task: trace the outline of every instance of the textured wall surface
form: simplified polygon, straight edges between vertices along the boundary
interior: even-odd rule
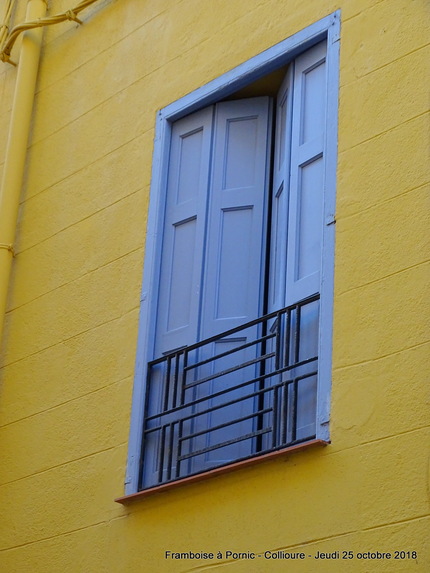
[[[429,4],[424,0],[102,0],[81,14],[83,27],[70,22],[46,28],[35,103],[0,366],[0,571],[7,573],[83,573],[219,571],[390,572],[428,571],[429,490],[428,339],[425,317],[428,305],[428,143]],[[341,9],[341,31],[331,446],[310,450],[145,499],[126,508],[113,502],[123,491],[129,426],[156,111],[337,9]],[[276,560],[204,562],[164,559],[164,551],[277,551],[416,551],[419,559],[296,561],[292,564]],[[0,176],[3,166],[16,69],[0,64]],[[50,14],[72,7],[72,0],[52,0]],[[17,2],[14,23],[24,20],[26,0]],[[19,59],[19,41],[12,55]]]

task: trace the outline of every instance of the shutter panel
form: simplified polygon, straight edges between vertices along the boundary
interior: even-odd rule
[[[175,122],[172,127],[162,245],[154,356],[156,358],[173,350],[196,342],[198,336],[200,303],[201,281],[205,236],[205,229],[214,107],[209,107]],[[165,446],[166,436],[160,431],[147,434],[145,442],[145,460],[143,465],[142,484],[146,487],[158,483],[160,478],[159,470],[161,452]],[[151,380],[151,391],[148,406],[148,415],[163,411],[163,381],[166,375],[166,367],[162,365],[152,369]],[[165,455],[161,461],[163,468],[162,482],[166,478]],[[154,419],[149,426],[155,427],[160,423],[160,419]],[[168,420],[164,416],[163,424]],[[176,417],[172,414],[171,421]]]
[[[325,63],[326,43],[322,42],[296,59],[294,78],[294,101],[291,146],[291,169],[288,248],[287,255],[288,264],[287,269],[286,302],[287,306],[301,299],[319,292],[322,244],[324,172],[324,150],[326,91],[326,68]]]
[[[275,132],[273,160],[273,173],[271,195],[270,252],[270,258],[269,275],[267,279],[267,312],[270,313],[282,309],[285,305],[287,254],[288,220],[290,171],[293,78],[294,63],[291,63],[277,95],[276,104]],[[264,408],[274,408],[272,393],[267,393],[264,397]],[[268,341],[266,353],[276,353],[276,338]],[[286,375],[278,377],[271,377],[265,382],[268,386],[286,379]],[[263,448],[270,448],[272,434],[262,436]],[[278,326],[278,320],[275,318],[268,322],[268,331],[273,332]],[[275,357],[266,363],[268,369],[275,369]]]
[[[270,239],[270,269],[268,281],[268,312],[279,310],[285,306],[286,274],[287,254],[288,218],[289,192],[292,105],[293,65],[291,64],[277,96],[275,144],[273,170],[272,209],[271,216]]]
[[[173,349],[196,342],[198,336],[200,296],[200,286],[203,258],[207,196],[209,175],[213,106],[195,113],[173,124],[172,131],[162,252],[156,333],[155,356],[157,357]]]
[[[208,218],[208,230],[201,325],[201,338],[204,339],[240,325],[258,317],[263,310],[266,199],[268,183],[268,155],[271,138],[269,132],[271,102],[269,98],[263,97],[219,103],[216,107],[215,120],[213,161]],[[256,398],[247,398],[234,404],[201,417],[198,428],[213,428],[228,421],[252,414],[256,408]],[[227,462],[252,453],[255,446],[251,438],[213,451],[195,460],[195,467],[205,467]],[[219,429],[195,441],[194,450],[212,446],[247,434],[255,429],[256,418],[250,418],[245,421]],[[230,388],[255,377],[255,365],[214,379],[198,388],[200,396]],[[230,350],[245,343],[257,334],[257,328],[215,342],[204,349],[201,358],[207,358]],[[239,364],[256,356],[254,347],[220,358],[201,369],[200,376],[209,375]],[[202,409],[245,396],[255,390],[253,384],[202,404]]]
[[[286,286],[286,306],[291,305],[302,299],[320,292],[322,249],[325,156],[324,158],[326,112],[326,42],[322,42],[296,59],[294,75],[293,111],[291,142],[291,164]],[[294,430],[290,424],[290,439],[306,439],[315,435],[316,426],[317,375],[311,373],[316,369],[312,363],[293,370],[290,374],[298,381],[289,388],[290,416],[296,407],[297,423]],[[299,349],[291,347],[291,355],[297,354],[299,361],[318,356],[319,318],[319,300],[303,307],[300,314],[292,314],[292,328],[298,327],[300,332]]]
[[[208,221],[208,241],[206,267],[205,271],[201,337],[205,338],[237,326],[258,317],[263,307],[263,282],[262,263],[265,239],[266,192],[268,179],[267,167],[270,99],[263,97],[219,103],[216,107],[213,162]]]

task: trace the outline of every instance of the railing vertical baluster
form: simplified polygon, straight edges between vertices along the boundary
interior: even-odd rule
[[[173,422],[169,424],[169,438],[168,443],[167,466],[167,480],[170,480],[172,476],[172,466],[173,452],[174,430],[175,422]]]
[[[284,366],[289,366],[290,364],[290,358],[291,336],[291,328],[292,314],[290,309],[289,308],[286,312],[286,331],[284,349],[285,347],[285,353]]]
[[[300,331],[301,311],[301,307],[300,305],[296,305],[295,309],[296,313],[296,319],[294,333],[294,351],[295,349],[294,356],[294,363],[298,363],[299,361],[300,349]]]
[[[287,419],[288,413],[288,386],[285,382],[281,387],[281,417],[280,415],[281,421],[280,444],[278,445],[283,445],[287,443],[287,423],[288,417]]]
[[[169,406],[170,383],[171,367],[171,358],[169,355],[166,359],[166,366],[164,374],[164,386],[163,407],[163,411],[167,410]]]
[[[178,478],[180,477],[180,463],[181,463],[180,459],[182,455],[182,441],[181,439],[183,435],[183,419],[180,419],[178,425],[178,439],[176,442],[176,466],[175,477]]]
[[[291,441],[295,441],[297,437],[297,427],[298,405],[298,383],[296,378],[294,378],[293,386],[292,411],[292,430]]]
[[[158,454],[159,458],[158,469],[158,481],[160,484],[163,480],[164,462],[165,443],[166,435],[166,425],[163,425],[161,429],[161,438],[159,444],[159,449]]]
[[[282,326],[283,314],[278,311],[276,319],[276,327],[275,350],[275,370],[279,370],[281,366],[281,344]]]
[[[185,402],[186,385],[187,381],[187,369],[186,369],[188,365],[188,351],[185,347],[184,351],[183,360],[183,364],[181,380],[180,406],[181,404],[182,406]]]
[[[172,407],[177,407],[178,383],[179,373],[180,361],[182,353],[182,351],[178,351],[175,355],[174,375],[173,382]]]
[[[152,368],[149,364],[146,376],[146,381],[144,401],[144,411],[142,429],[142,441],[140,447],[140,452],[139,475],[139,482],[141,488],[143,485],[143,466],[144,460],[145,444],[144,433],[146,429],[149,409],[149,400],[151,388],[151,376]]]
[[[278,443],[278,436],[279,432],[278,423],[279,412],[278,410],[279,406],[278,401],[279,403],[279,396],[278,396],[280,387],[276,386],[273,392],[273,405],[272,428],[272,448],[276,447]]]
[[[295,369],[293,372],[294,380],[292,386],[292,418],[291,422],[292,430],[291,437],[292,441],[295,441],[297,437],[297,427],[298,405],[298,384]],[[300,350],[300,333],[301,311],[301,307],[298,303],[295,307],[294,341],[294,365],[299,362]]]
[[[264,375],[267,369],[266,360],[261,360],[258,365],[259,374],[264,378],[259,379],[258,386],[259,390],[263,390],[265,383]],[[266,353],[267,349],[267,342],[265,339],[259,342],[260,352],[258,352],[258,344],[256,348],[256,353],[263,357]],[[263,447],[263,435],[258,435],[253,441],[255,445],[255,451],[260,451]],[[257,411],[264,409],[264,403],[267,398],[264,394],[260,394],[257,399]],[[264,422],[263,415],[258,415],[256,422],[257,431],[260,431],[263,427]],[[266,336],[268,328],[267,321],[262,320],[262,324],[261,335]]]

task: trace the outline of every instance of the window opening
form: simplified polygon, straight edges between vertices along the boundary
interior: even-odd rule
[[[161,110],[157,119],[141,306],[141,311],[126,482],[127,495],[212,469],[276,451],[307,440],[306,435],[316,435],[315,443],[327,443],[330,399],[334,248],[334,217],[337,146],[337,123],[340,14],[336,11]],[[163,342],[157,341],[157,322],[166,319],[166,298],[173,282],[165,279],[172,270],[184,274],[190,259],[166,256],[160,242],[185,253],[187,242],[165,241],[165,214],[169,213],[169,175],[172,170],[172,146],[180,126],[192,120],[197,110],[205,116],[207,131],[188,125],[188,133],[201,134],[203,166],[208,166],[207,153],[216,142],[217,110],[246,98],[263,98],[274,93],[258,91],[269,78],[277,75],[275,93],[280,84],[319,44],[325,54],[319,62],[326,66],[325,86],[314,91],[328,97],[320,108],[327,114],[323,124],[325,133],[309,146],[309,132],[317,124],[311,116],[306,123],[299,123],[303,100],[308,106],[310,99],[294,93],[294,102],[301,102],[298,108],[284,107],[285,116],[291,119],[280,147],[278,131],[274,130],[275,148],[271,161],[273,178],[264,208],[267,234],[262,225],[257,233],[251,232],[250,237],[265,247],[271,237],[271,256],[264,269],[260,258],[260,280],[241,282],[253,289],[258,281],[258,308],[215,330],[209,319],[202,327],[201,317],[209,315],[207,302],[213,299],[214,286],[204,292],[204,280],[200,280],[199,305],[191,304],[191,320],[186,328],[173,328]],[[313,235],[305,224],[300,224],[292,218],[312,206],[309,191],[318,187],[324,190],[323,211],[319,216],[323,225],[320,273],[316,272],[312,280],[307,280],[300,254],[312,250]],[[211,277],[215,268],[213,229],[222,228],[208,211],[203,219],[204,202],[195,201],[195,212],[182,213],[172,228],[181,229],[183,238],[194,234],[205,255],[212,249]],[[210,186],[213,194],[216,166],[212,162],[221,155],[222,145],[210,160],[210,172],[200,169],[201,183]],[[228,254],[236,248],[233,205],[222,205],[234,249],[224,249]],[[290,189],[302,184],[304,172],[306,198],[287,201]],[[252,202],[246,201],[238,210],[243,222],[252,220]],[[178,305],[179,313],[169,318],[171,325],[181,326],[185,305]],[[311,421],[302,406],[309,391],[313,401]],[[191,283],[206,273],[199,261]],[[229,391],[233,395],[224,409],[220,401]],[[308,74],[310,94],[317,74]],[[220,309],[235,307],[230,301],[221,301]],[[240,264],[249,253],[245,250],[236,258]],[[269,201],[273,204],[271,220],[267,222]],[[291,157],[291,165],[285,166],[282,157]],[[304,72],[319,68],[311,63]],[[314,220],[309,228],[314,229],[320,223]],[[262,294],[264,285],[269,285],[264,298]],[[298,132],[302,139],[292,143]],[[286,244],[292,236],[295,245]],[[268,181],[266,161],[265,189]],[[240,299],[237,307],[247,305]],[[204,220],[204,229],[196,222]],[[272,123],[280,124],[268,114]],[[213,394],[206,393],[211,384]],[[247,386],[253,389],[244,395]]]
[[[160,283],[155,336],[155,358],[148,366],[144,437],[140,479],[143,489],[316,437],[316,410],[319,315],[319,279],[308,278],[319,273],[322,214],[322,189],[321,168],[325,115],[325,42],[311,49],[282,70],[269,74],[267,91],[276,92],[276,97],[261,96],[241,99],[243,95],[261,92],[265,82],[260,80],[220,102],[175,122],[172,129],[160,273]]]

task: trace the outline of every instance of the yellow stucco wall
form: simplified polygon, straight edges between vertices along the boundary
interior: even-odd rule
[[[210,571],[385,572],[427,571],[430,564],[429,530],[428,395],[428,330],[426,326],[428,261],[428,139],[429,3],[423,0],[102,0],[82,14],[83,27],[68,23],[46,28],[22,200],[0,370],[0,571],[6,573],[85,573]],[[130,415],[155,118],[156,111],[339,8],[342,12],[336,230],[333,380],[330,447],[297,454],[145,499],[125,508],[112,501],[123,492]],[[354,551],[355,559],[323,561],[239,560],[202,562],[166,560],[163,551],[275,551]],[[3,64],[0,70],[0,175],[3,165],[16,70]],[[357,557],[359,551],[416,551],[419,559],[366,561]],[[71,0],[50,1],[50,14],[72,7]],[[16,23],[24,19],[26,0],[17,2]]]

